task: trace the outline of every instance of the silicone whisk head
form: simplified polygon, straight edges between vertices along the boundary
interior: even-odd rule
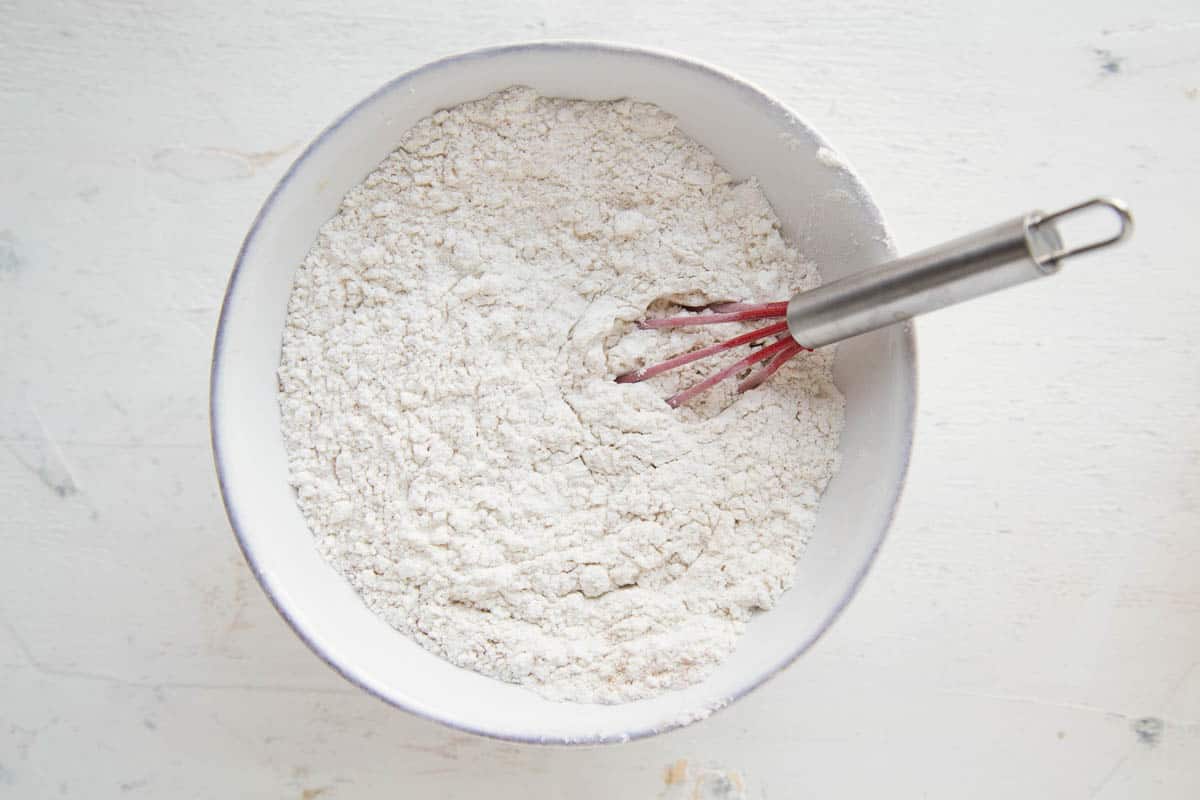
[[[661,329],[774,319],[781,320],[722,342],[672,357],[662,362],[617,376],[616,383],[640,382],[676,368],[738,347],[773,338],[776,342],[761,347],[751,354],[724,368],[700,382],[669,397],[666,402],[673,408],[681,406],[730,377],[765,362],[761,367],[739,382],[736,392],[741,393],[759,386],[774,374],[789,360],[800,352],[810,350],[791,338],[786,321],[787,301],[760,304],[724,303],[708,306],[699,313],[644,320],[637,324],[644,329]]]

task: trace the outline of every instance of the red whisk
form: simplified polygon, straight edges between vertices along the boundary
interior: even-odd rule
[[[618,384],[642,381],[667,371],[740,346],[770,339],[776,340],[666,400],[672,408],[682,405],[726,379],[765,362],[737,385],[738,394],[759,386],[801,351],[811,350],[901,321],[926,312],[1059,271],[1062,259],[1114,244],[1132,232],[1132,217],[1123,203],[1112,198],[1095,198],[1050,214],[1035,211],[968,236],[796,295],[789,301],[757,304],[725,303],[710,306],[701,313],[640,321],[639,328],[658,329],[775,319],[782,320],[721,342],[618,376]],[[1098,208],[1115,212],[1120,226],[1114,234],[1082,244],[1065,247],[1055,223],[1073,214]]]

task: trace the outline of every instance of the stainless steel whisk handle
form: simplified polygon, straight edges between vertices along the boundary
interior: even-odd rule
[[[912,255],[793,296],[788,303],[786,319],[791,336],[800,344],[813,349],[842,340],[937,309],[1057,272],[1064,259],[1117,243],[1132,233],[1133,219],[1127,207],[1118,200],[1101,196],[1049,214],[1037,211]],[[1064,245],[1055,223],[1069,216],[1097,207],[1111,209],[1120,223],[1116,232],[1105,238],[1077,245]]]

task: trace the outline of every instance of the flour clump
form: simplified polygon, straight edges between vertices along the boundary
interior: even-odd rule
[[[324,557],[343,573],[369,607],[394,627],[455,664],[565,700],[620,703],[696,683],[732,650],[746,622],[787,590],[826,485],[836,468],[844,401],[832,381],[830,352],[802,353],[759,389],[737,396],[725,386],[676,411],[662,399],[714,369],[701,362],[640,384],[615,384],[616,375],[731,335],[737,330],[639,331],[635,320],[714,302],[775,300],[820,283],[817,273],[783,237],[777,218],[754,180],[736,181],[656,106],[625,100],[603,103],[546,98],[517,87],[425,118],[403,136],[399,147],[344,198],[297,272],[289,304],[279,376],[283,429],[297,500]]]

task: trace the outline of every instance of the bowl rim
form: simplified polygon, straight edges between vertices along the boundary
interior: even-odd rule
[[[679,728],[726,708],[783,671],[820,640],[853,600],[890,532],[907,480],[914,437],[919,373],[915,331],[912,321],[903,324],[900,344],[912,363],[910,388],[903,399],[906,407],[902,466],[888,513],[876,543],[835,606],[830,611],[814,634],[799,642],[783,659],[769,669],[755,675],[719,705],[696,716],[684,717],[656,727],[646,727],[621,733],[578,737],[541,737],[497,731],[438,715],[382,692],[317,643],[293,616],[266,576],[245,535],[229,491],[221,440],[219,396],[227,317],[247,254],[265,218],[271,213],[279,196],[308,157],[352,117],[372,106],[378,99],[421,75],[475,59],[531,51],[569,51],[634,55],[664,61],[713,76],[779,110],[823,148],[833,149],[821,134],[780,101],[756,85],[721,68],[669,50],[591,39],[552,39],[497,45],[451,54],[402,73],[354,104],[318,133],[281,176],[257,212],[238,251],[223,298],[214,341],[209,386],[210,441],[222,503],[240,549],[255,578],[277,612],[308,648],[342,677],[370,695],[418,717],[468,733],[524,744],[590,745],[634,741]],[[858,196],[863,212],[882,232],[883,244],[890,257],[897,254],[882,215],[853,167],[839,154],[840,167]]]

